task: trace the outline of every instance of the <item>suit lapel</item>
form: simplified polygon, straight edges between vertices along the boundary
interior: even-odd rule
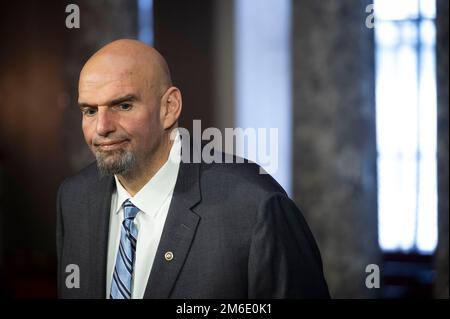
[[[144,295],[144,298],[167,298],[169,297],[187,256],[197,228],[200,217],[190,209],[200,201],[199,174],[199,164],[181,163],[177,180],[164,228]],[[166,258],[168,252],[173,253],[173,259]]]
[[[97,179],[96,183],[93,188],[92,194],[89,207],[90,217],[89,224],[90,226],[88,235],[90,239],[90,279],[89,277],[90,288],[88,292],[91,298],[105,298],[106,284],[106,274],[107,256],[108,244],[109,222],[110,215],[111,197],[114,186],[114,180],[112,176],[107,176],[101,179]]]

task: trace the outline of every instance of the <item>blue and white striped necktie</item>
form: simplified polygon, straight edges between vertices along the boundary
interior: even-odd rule
[[[124,213],[124,219],[122,223],[119,248],[117,254],[115,267],[111,287],[110,299],[131,299],[132,293],[132,288],[133,274],[136,250],[137,237],[138,231],[133,221],[139,210],[139,209],[132,204],[129,200],[126,200],[123,205]]]

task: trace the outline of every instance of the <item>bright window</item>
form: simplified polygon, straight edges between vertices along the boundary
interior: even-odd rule
[[[378,167],[379,243],[384,251],[394,251],[432,253],[437,245],[437,119],[435,45],[435,0],[374,0],[376,55],[376,95]]]

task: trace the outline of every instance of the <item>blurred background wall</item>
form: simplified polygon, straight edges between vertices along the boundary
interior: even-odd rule
[[[304,212],[321,249],[325,271],[332,295],[337,298],[420,297],[448,297],[448,0],[436,1],[436,58],[438,111],[437,122],[439,240],[437,251],[424,255],[413,250],[386,252],[379,245],[376,109],[376,54],[374,30],[366,25],[368,0],[326,1],[301,0],[283,1],[289,22],[270,19],[280,13],[280,2],[264,0],[265,5],[254,6],[254,16],[265,16],[255,27],[287,26],[286,46],[273,34],[256,33],[267,46],[276,43],[274,51],[253,51],[255,61],[262,61],[255,72],[273,67],[269,59],[281,57],[289,60],[283,67],[290,84],[284,85],[287,104],[282,126],[276,122],[277,104],[269,116],[257,109],[261,100],[249,106],[240,102],[240,48],[242,5],[241,1],[209,0],[110,0],[44,1],[31,0],[0,3],[0,32],[2,43],[0,54],[0,95],[3,99],[0,112],[0,292],[7,297],[55,297],[55,195],[60,182],[94,160],[83,140],[80,124],[81,117],[76,103],[78,74],[86,59],[103,45],[117,38],[140,38],[143,28],[153,33],[144,40],[152,42],[168,60],[174,82],[183,92],[183,113],[180,125],[191,129],[193,119],[202,119],[202,128],[213,126],[221,129],[241,125],[242,108],[263,114],[265,126],[287,128],[289,152],[283,168],[289,178],[282,183]],[[365,284],[367,264],[380,265],[382,277],[381,289],[368,289]],[[81,29],[67,29],[65,6],[75,2],[81,10]],[[253,93],[263,96],[276,90],[279,75],[261,73],[267,87],[255,85]],[[388,286],[404,289],[388,290]],[[396,225],[400,233],[402,225]]]
[[[1,197],[2,225],[1,234],[3,267],[6,268],[2,285],[7,295],[14,296],[52,295],[54,290],[54,194],[59,183],[70,168],[65,158],[61,137],[63,133],[63,109],[60,103],[60,98],[64,92],[64,28],[59,27],[65,18],[59,14],[65,8],[59,3],[31,1],[32,2],[0,3],[1,21],[0,31],[3,42],[0,55],[0,93],[5,101],[0,108],[0,135]]]

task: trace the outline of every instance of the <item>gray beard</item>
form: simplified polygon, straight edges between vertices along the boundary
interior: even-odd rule
[[[109,151],[108,153],[102,152],[96,152],[95,154],[97,162],[97,166],[101,177],[108,176],[116,174],[126,174],[131,172],[135,168],[136,164],[136,156],[132,152],[120,150],[112,154]]]

